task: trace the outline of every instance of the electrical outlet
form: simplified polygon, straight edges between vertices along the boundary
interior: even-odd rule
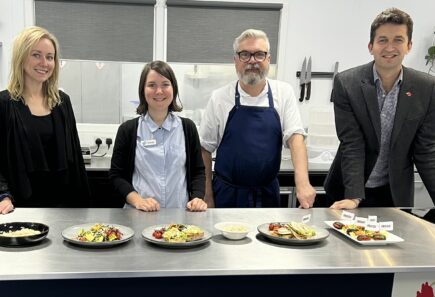
[[[96,135],[92,137],[93,141],[92,142],[91,149],[92,147],[92,153],[96,155],[94,156],[101,155],[110,157],[113,152],[113,147],[114,141],[111,135],[107,134],[103,136],[104,135],[98,134],[93,134]],[[99,145],[98,147],[98,143],[100,143]]]
[[[106,156],[111,157],[113,150],[114,140],[114,136],[109,133],[103,133],[105,132],[96,134],[98,133],[93,134],[92,139],[92,143],[91,148],[92,146],[92,152],[96,155],[102,155],[104,154]],[[101,139],[101,143],[98,148],[97,142],[96,144],[97,139]]]
[[[100,137],[95,137],[94,140],[94,144],[98,146],[104,143],[103,141],[105,141]]]

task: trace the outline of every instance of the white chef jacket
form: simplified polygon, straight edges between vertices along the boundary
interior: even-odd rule
[[[213,92],[205,110],[199,130],[200,141],[203,148],[212,153],[217,149],[223,137],[229,113],[235,104],[235,89],[237,81],[234,81],[214,91]],[[283,132],[283,145],[288,148],[287,141],[293,134],[300,134],[306,136],[294,92],[290,84],[280,81],[268,79],[267,81],[270,85],[272,91],[274,106],[280,118],[281,127]],[[240,104],[243,105],[268,107],[269,105],[267,93],[268,89],[267,83],[259,96],[253,97],[243,91],[239,83],[238,88],[240,95]]]

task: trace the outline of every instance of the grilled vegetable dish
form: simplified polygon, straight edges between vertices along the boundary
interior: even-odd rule
[[[388,232],[386,231],[377,231],[365,230],[365,226],[360,226],[353,224],[346,225],[340,222],[334,222],[333,227],[350,236],[357,239],[359,241],[382,240],[386,240],[387,238]]]
[[[122,232],[118,229],[112,226],[103,224],[95,224],[88,230],[81,229],[77,237],[78,240],[86,242],[110,242],[122,239]]]
[[[194,225],[175,224],[171,224],[167,227],[163,227],[154,231],[152,235],[157,239],[163,239],[169,242],[176,242],[180,243],[193,241],[201,239],[204,237],[204,231],[200,228]]]
[[[283,238],[290,239],[292,238],[302,240],[310,239],[316,235],[316,233],[314,229],[306,224],[302,223],[294,222],[288,223],[273,223],[269,224],[269,231],[271,235]]]

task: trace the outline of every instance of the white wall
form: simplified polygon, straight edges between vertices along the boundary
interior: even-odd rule
[[[0,48],[0,89],[2,90],[6,88],[9,72],[12,47],[12,42],[14,38],[23,28],[34,24],[34,17],[33,0],[0,0],[0,42],[3,44]]]
[[[432,42],[435,25],[435,1],[431,0],[392,0],[330,0],[326,1],[314,0],[289,0],[289,10],[286,49],[285,59],[279,61],[280,65],[278,72],[278,77],[291,83],[295,88],[296,93],[299,94],[298,80],[294,72],[300,69],[304,57],[312,56],[313,63],[312,71],[333,71],[335,60],[340,62],[339,71],[369,62],[372,58],[369,53],[367,47],[371,22],[383,10],[390,7],[397,7],[410,14],[414,22],[413,47],[410,53],[404,61],[404,65],[427,72],[424,56]],[[300,104],[305,123],[308,116],[308,110],[312,105],[323,104],[328,104],[333,81],[329,79],[318,79],[312,81],[312,90],[311,101]]]
[[[435,25],[435,1],[431,0],[364,0],[330,0],[326,1],[318,0],[271,0],[275,3],[283,3],[277,73],[278,78],[287,81],[293,85],[297,94],[299,94],[299,82],[294,73],[300,69],[304,56],[311,56],[313,61],[312,71],[333,71],[335,60],[340,62],[339,71],[370,61],[371,57],[368,52],[367,47],[370,25],[372,21],[379,12],[388,7],[397,7],[404,10],[410,14],[414,21],[413,49],[403,64],[423,71],[427,71],[424,57],[428,48],[431,44]],[[33,9],[33,0],[0,0],[0,41],[3,45],[0,49],[0,89],[5,89],[7,82],[7,77],[9,72],[10,54],[13,37],[26,26],[34,23]],[[315,79],[312,83],[312,95],[311,100],[300,104],[304,122],[308,123],[308,111],[311,106],[330,104],[329,100],[332,84],[331,79]],[[239,2],[260,2],[264,0],[233,0]]]

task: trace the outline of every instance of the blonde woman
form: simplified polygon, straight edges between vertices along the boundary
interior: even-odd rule
[[[58,89],[59,63],[59,47],[57,39],[45,29],[38,27],[29,27],[20,33],[14,41],[11,67],[10,80],[7,89],[0,92],[0,168],[0,213],[5,214],[12,211],[16,207],[83,207],[88,205],[89,197],[89,190],[74,116],[69,96]]]

